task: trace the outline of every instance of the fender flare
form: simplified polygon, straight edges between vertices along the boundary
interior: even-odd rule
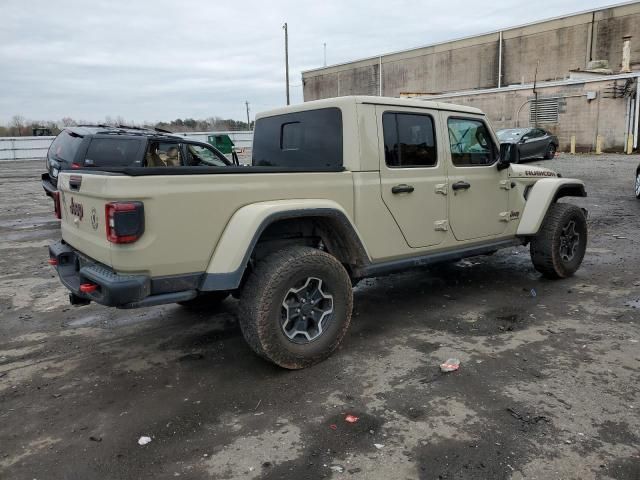
[[[229,221],[218,242],[213,252],[206,270],[200,283],[199,290],[203,291],[222,290],[233,290],[239,287],[246,268],[252,253],[261,235],[269,225],[280,220],[307,217],[331,218],[337,220],[352,234],[350,240],[354,242],[359,254],[365,256],[366,260],[370,262],[370,257],[355,226],[346,212],[337,202],[324,199],[304,199],[302,200],[284,200],[260,202],[244,206],[236,211]]]
[[[560,198],[568,196],[577,197],[586,197],[587,195],[584,184],[581,180],[560,178],[539,179],[532,187],[528,195],[521,220],[516,231],[518,236],[525,236],[536,235],[542,223],[551,204],[556,202]]]

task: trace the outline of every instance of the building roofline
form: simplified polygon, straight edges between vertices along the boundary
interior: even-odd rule
[[[317,72],[360,62],[374,60],[394,55],[411,52],[426,48],[434,47],[456,42],[467,40],[474,38],[527,27],[586,14],[599,12],[606,10],[640,3],[638,0],[630,0],[630,1],[609,5],[557,16],[504,28],[467,36],[455,38],[443,41],[400,50],[380,54],[316,68],[301,71],[301,75],[314,72]]]
[[[491,93],[500,93],[512,91],[529,90],[533,88],[533,83],[511,85],[499,88],[477,89],[462,91],[457,91],[432,95],[415,96],[409,98],[432,101],[437,101],[438,99],[455,97],[470,96]],[[582,84],[631,78],[640,78],[640,71],[613,75],[603,75],[600,77],[576,79],[569,79],[554,81],[536,82],[536,88],[544,88],[549,87]]]

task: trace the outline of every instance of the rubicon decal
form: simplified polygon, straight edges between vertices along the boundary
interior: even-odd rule
[[[83,208],[82,204],[75,202],[74,201],[73,196],[71,199],[70,212],[71,214],[77,216],[81,221],[83,217]]]
[[[545,177],[555,177],[557,176],[555,172],[542,170],[538,171],[539,170],[526,170],[525,173],[526,176]]]

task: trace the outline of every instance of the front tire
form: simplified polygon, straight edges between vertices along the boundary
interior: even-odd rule
[[[635,184],[635,195],[637,199],[640,199],[640,171],[638,171],[636,175]]]
[[[351,281],[343,265],[334,257],[323,251],[309,247],[295,246],[275,252],[259,263],[248,279],[243,289],[240,300],[239,321],[244,338],[256,353],[279,366],[289,369],[300,369],[316,364],[329,357],[341,342],[350,324],[353,304],[353,297]]]
[[[549,160],[554,158],[556,153],[556,148],[555,144],[551,143],[547,148],[547,150],[543,158]]]
[[[581,209],[571,204],[557,203],[551,205],[537,235],[532,239],[530,249],[532,262],[537,271],[547,278],[565,278],[573,275],[581,265],[586,250],[587,240],[587,225],[585,215]]]

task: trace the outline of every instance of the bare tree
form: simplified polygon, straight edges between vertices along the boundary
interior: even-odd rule
[[[26,121],[24,117],[20,115],[14,115],[10,121],[9,126],[12,131],[13,135],[22,136],[25,128]]]
[[[61,122],[64,127],[68,127],[75,126],[78,124],[70,117],[65,117],[61,119]]]

